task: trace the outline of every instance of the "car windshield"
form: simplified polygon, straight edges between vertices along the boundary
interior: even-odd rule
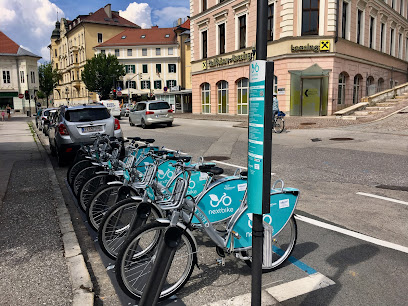
[[[70,122],[81,122],[92,121],[108,119],[111,116],[106,108],[89,108],[87,109],[80,109],[70,110],[66,111],[65,115],[65,119]]]
[[[155,110],[168,109],[170,108],[169,104],[166,102],[159,102],[155,103],[151,103],[149,106],[150,111],[151,110]]]

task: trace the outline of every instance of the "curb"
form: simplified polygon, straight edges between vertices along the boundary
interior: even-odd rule
[[[67,208],[54,170],[44,144],[38,134],[32,120],[26,123],[33,125],[31,127],[38,142],[36,141],[37,146],[41,154],[45,161],[51,184],[51,187],[58,204],[56,209],[60,227],[62,241],[64,246],[64,255],[69,270],[72,287],[73,298],[72,305],[75,306],[90,306],[94,305],[94,298],[93,285],[87,268],[74,230],[69,212]]]

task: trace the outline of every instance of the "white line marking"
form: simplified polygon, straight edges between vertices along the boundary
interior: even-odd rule
[[[282,302],[298,296],[303,295],[316,290],[330,286],[335,284],[335,282],[320,273],[315,273],[306,277],[289,282],[266,289],[267,292],[280,302]]]
[[[365,193],[361,192],[357,192],[356,194],[369,197],[376,198],[384,200],[391,202],[397,203],[405,205],[408,205],[408,202],[403,201],[395,199],[385,197],[376,195],[374,194]]]
[[[247,167],[245,167],[237,165],[227,163],[215,160],[211,160],[211,162],[213,162],[224,165],[236,168],[247,169]],[[276,175],[276,173],[271,173],[271,175]]]
[[[299,215],[295,215],[295,218],[301,221],[320,227],[327,229],[347,235],[358,239],[388,248],[403,252],[408,254],[408,247],[407,247],[389,242],[375,238],[362,234],[349,230],[345,229],[329,224],[319,221],[303,216]]]

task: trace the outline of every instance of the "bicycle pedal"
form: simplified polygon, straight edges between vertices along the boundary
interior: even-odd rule
[[[220,266],[225,266],[225,258],[221,257],[222,258],[217,259],[217,264]]]

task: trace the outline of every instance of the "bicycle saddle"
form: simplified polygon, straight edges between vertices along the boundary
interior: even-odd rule
[[[198,167],[200,172],[204,172],[211,173],[215,175],[219,175],[223,173],[224,171],[223,169],[215,166],[207,165],[203,165]]]
[[[140,139],[140,141],[147,143],[154,143],[155,141],[155,139]]]
[[[244,171],[240,173],[241,176],[246,177],[248,176],[248,172],[246,171]]]

